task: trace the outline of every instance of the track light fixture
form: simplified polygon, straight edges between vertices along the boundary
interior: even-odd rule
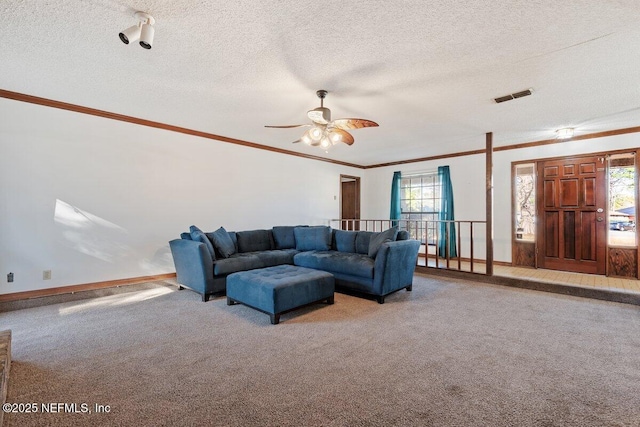
[[[154,36],[154,27],[155,21],[153,17],[146,13],[138,11],[134,15],[135,18],[139,20],[138,24],[128,28],[125,30],[119,33],[119,38],[123,43],[128,44],[139,40],[139,45],[146,49],[151,49]]]

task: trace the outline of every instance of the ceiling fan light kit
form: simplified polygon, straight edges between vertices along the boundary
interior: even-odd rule
[[[272,128],[290,128],[308,126],[312,126],[302,136],[297,142],[302,142],[310,146],[318,146],[326,150],[330,147],[341,142],[351,145],[354,143],[354,137],[345,129],[357,129],[365,127],[376,127],[379,125],[371,120],[351,118],[331,120],[331,112],[329,108],[324,107],[323,102],[328,92],[325,90],[319,90],[315,93],[321,101],[321,106],[308,111],[307,115],[313,124],[288,125],[284,126],[264,126]]]
[[[301,138],[301,141],[306,144],[312,146],[319,146],[325,149],[342,141],[342,135],[335,130],[329,130],[326,125],[314,125],[313,127],[305,132]]]

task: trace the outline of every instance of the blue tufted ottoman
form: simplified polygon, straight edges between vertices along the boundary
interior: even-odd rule
[[[313,303],[325,300],[329,304],[333,304],[335,284],[333,275],[323,271],[289,265],[276,266],[234,273],[228,276],[226,285],[227,305],[232,305],[240,303],[269,314],[272,324],[278,324],[282,313]]]

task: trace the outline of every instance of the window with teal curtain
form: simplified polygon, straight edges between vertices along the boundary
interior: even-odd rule
[[[397,171],[393,174],[391,190],[390,215],[390,220],[399,220],[401,217],[400,189],[401,177],[401,171]],[[398,226],[398,221],[392,221],[392,226]]]
[[[439,213],[441,202],[441,183],[436,169],[435,171],[419,174],[407,175],[402,176],[400,187],[401,217],[403,221],[400,228],[407,230],[412,238],[420,241],[426,245],[437,246],[437,242]]]
[[[439,215],[440,221],[450,220],[454,220],[454,209],[453,190],[451,182],[449,166],[440,166],[438,169],[438,174],[441,185],[441,205]],[[447,245],[446,238],[448,228],[449,250],[449,257],[457,257],[456,238],[456,230],[455,223],[441,222],[439,226],[438,247],[439,255],[446,256]]]

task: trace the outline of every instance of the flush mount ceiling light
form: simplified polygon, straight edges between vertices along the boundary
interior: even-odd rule
[[[146,13],[138,11],[139,12],[135,12],[134,17],[139,20],[138,24],[128,28],[125,30],[119,33],[119,38],[123,43],[128,44],[139,40],[139,45],[146,49],[151,49],[154,36],[154,27],[155,21],[153,17]]]
[[[560,139],[568,139],[573,137],[574,133],[574,128],[564,128],[556,130],[557,138]]]

